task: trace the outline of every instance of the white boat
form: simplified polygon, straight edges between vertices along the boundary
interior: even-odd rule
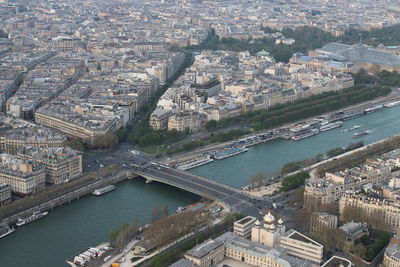
[[[87,261],[81,257],[77,256],[75,256],[73,261],[74,263],[75,264],[79,266],[83,266],[85,265]]]
[[[392,102],[384,104],[384,107],[388,107],[389,108],[395,106],[400,105],[400,101],[395,101],[393,102]]]
[[[111,191],[117,188],[113,185],[109,185],[95,190],[91,193],[94,195],[99,196]]]
[[[371,107],[364,110],[365,115],[366,114],[374,112],[379,110],[383,108],[383,105],[375,105]]]
[[[48,215],[48,213],[47,211],[43,212],[35,211],[31,216],[24,218],[18,218],[17,223],[16,221],[16,226],[18,226],[19,227],[37,220]]]
[[[311,130],[306,132],[302,134],[293,136],[291,139],[295,141],[297,141],[310,137],[319,133],[319,130],[315,129],[313,129]]]
[[[343,122],[341,121],[336,121],[338,122],[330,123],[326,124],[321,126],[319,130],[322,132],[337,128],[337,127],[341,127],[343,124]]]
[[[15,231],[15,228],[11,227],[11,228],[7,225],[3,225],[5,226],[0,226],[0,239],[4,237],[9,235]]]
[[[354,125],[353,127],[346,129],[345,129],[340,132],[344,132],[342,133],[352,131],[361,127],[358,125]]]
[[[244,147],[235,147],[219,152],[215,154],[214,158],[219,160],[222,159],[233,156],[238,154],[243,153],[248,151],[248,149]]]
[[[358,132],[352,135],[354,136],[351,137],[355,138],[358,138],[366,135],[372,132],[370,131],[361,131],[363,132]]]
[[[197,167],[207,164],[214,161],[213,160],[213,159],[212,159],[208,157],[205,158],[197,159],[190,161],[178,166],[177,169],[186,171],[187,170]]]

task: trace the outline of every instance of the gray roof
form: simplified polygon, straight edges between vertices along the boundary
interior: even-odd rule
[[[176,262],[169,266],[170,267],[195,267],[196,265],[192,262],[186,259],[180,259],[180,260]]]
[[[223,246],[223,244],[221,241],[213,240],[206,240],[206,241],[200,244],[187,252],[186,254],[190,256],[198,258],[202,258],[210,253],[219,247]]]

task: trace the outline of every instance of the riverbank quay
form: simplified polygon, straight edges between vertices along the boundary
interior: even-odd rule
[[[270,182],[259,187],[253,188],[249,186],[244,186],[241,190],[251,195],[258,197],[268,197],[280,192],[281,181],[287,177],[297,174],[302,171],[307,171],[310,175],[309,182],[319,179],[325,172],[333,171],[340,169],[349,168],[362,162],[367,158],[379,155],[400,147],[400,134],[398,135],[392,136],[347,152],[321,161],[309,166],[306,166],[298,170],[282,176],[276,177],[268,178]]]
[[[297,121],[284,124],[278,127],[248,134],[236,139],[225,142],[219,143],[210,144],[196,149],[192,151],[186,152],[182,152],[170,155],[166,155],[159,157],[159,161],[166,165],[173,166],[184,164],[189,161],[193,160],[200,157],[205,157],[210,154],[218,150],[225,148],[242,139],[249,138],[258,135],[263,134],[274,133],[273,137],[267,140],[254,144],[255,145],[274,140],[281,138],[282,139],[288,139],[291,138],[281,132],[284,129],[290,128],[292,126],[300,122],[311,120],[319,117],[338,112],[352,113],[362,111],[371,106],[374,105],[384,104],[390,102],[395,101],[400,99],[400,88],[392,88],[392,92],[388,95],[367,102],[361,103],[343,108],[335,111],[304,119]]]
[[[107,176],[95,179],[79,185],[75,188],[51,198],[47,199],[43,199],[40,203],[35,203],[35,205],[30,205],[27,202],[26,206],[19,206],[20,210],[16,211],[15,213],[11,214],[6,217],[1,218],[0,224],[7,224],[9,225],[15,223],[19,217],[27,216],[31,214],[35,211],[53,210],[54,208],[59,207],[74,200],[78,200],[79,198],[91,193],[95,190],[104,186],[117,183],[135,176],[129,171],[124,170],[117,173],[113,173]],[[32,202],[35,202],[34,198],[39,196],[32,196]]]

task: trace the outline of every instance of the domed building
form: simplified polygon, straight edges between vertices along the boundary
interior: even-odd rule
[[[268,246],[272,248],[277,246],[279,242],[280,236],[285,233],[285,226],[283,220],[280,218],[277,222],[274,217],[269,211],[263,218],[263,224],[260,222],[256,223],[252,230],[251,237],[251,241]]]

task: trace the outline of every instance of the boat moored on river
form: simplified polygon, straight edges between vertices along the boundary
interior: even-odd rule
[[[387,108],[393,107],[399,105],[400,105],[400,101],[396,101],[392,102],[384,104],[384,107],[389,107]]]
[[[11,227],[10,227],[7,225],[4,225],[0,226],[0,239],[6,236],[7,236],[15,231],[15,228]]]
[[[190,169],[194,168],[207,164],[211,162],[213,162],[213,158],[212,160],[208,155],[207,157],[195,159],[187,162],[176,167],[177,169],[185,171]]]
[[[37,220],[42,218],[48,215],[48,213],[47,211],[43,212],[35,211],[31,216],[23,218],[18,218],[17,223],[16,221],[16,226],[18,226],[19,227]]]
[[[214,157],[214,158],[219,160],[222,159],[236,155],[242,153],[246,152],[249,150],[245,147],[231,147],[233,148],[229,148],[215,154]]]
[[[382,109],[383,107],[383,105],[375,105],[371,107],[364,110],[365,115],[366,114],[370,113],[375,112]]]
[[[110,185],[94,190],[92,193],[93,195],[98,196],[102,195],[116,189],[116,186],[112,185]]]

